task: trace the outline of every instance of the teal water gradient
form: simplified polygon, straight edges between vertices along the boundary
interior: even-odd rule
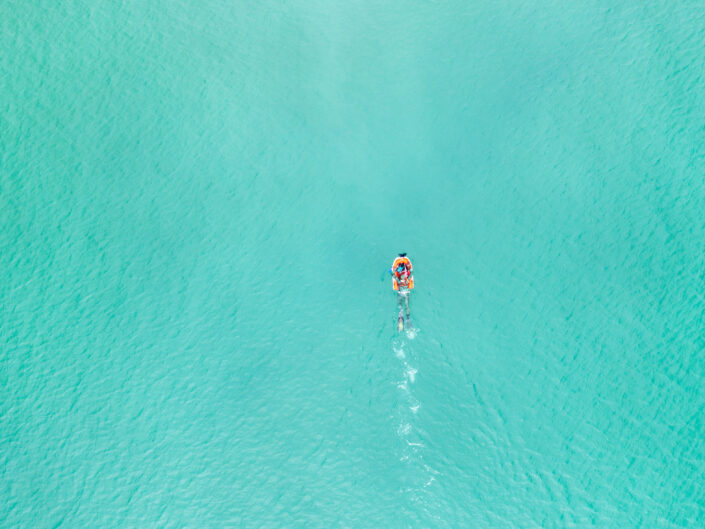
[[[700,3],[416,2],[241,2],[98,2],[63,1],[9,2],[0,7],[0,301],[0,527],[484,528],[696,528],[705,524],[703,277],[705,225],[704,20]],[[417,288],[411,303],[417,336],[395,333],[395,302],[388,279],[379,279],[400,250],[413,259]]]

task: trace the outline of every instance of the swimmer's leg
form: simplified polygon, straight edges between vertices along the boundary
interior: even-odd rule
[[[403,309],[403,306],[402,297],[400,293],[397,294],[398,306],[397,329],[400,333],[404,328]]]

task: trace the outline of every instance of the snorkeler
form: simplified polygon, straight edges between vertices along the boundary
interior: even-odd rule
[[[413,268],[411,262],[405,253],[400,253],[395,259],[390,270],[393,280],[393,288],[397,293],[399,310],[398,323],[398,330],[403,330],[404,323],[403,314],[403,306],[405,303],[407,323],[409,321],[410,315],[409,302],[410,292],[414,287]]]

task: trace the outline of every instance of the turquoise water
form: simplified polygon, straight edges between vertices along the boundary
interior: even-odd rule
[[[4,276],[0,281],[0,527],[12,528],[646,528],[696,528],[705,525],[704,323],[705,161],[704,93],[705,21],[701,3],[410,2],[101,2],[63,1],[8,2],[0,6],[0,261]],[[395,333],[395,298],[385,271],[400,250],[410,253],[417,285],[411,302],[416,334]]]

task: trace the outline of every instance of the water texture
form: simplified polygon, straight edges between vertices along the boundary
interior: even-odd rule
[[[705,12],[697,2],[596,2],[416,1],[110,2],[11,0],[0,5],[0,516],[0,528],[344,528],[365,529],[696,528],[705,526],[704,324],[705,172]],[[386,271],[398,251],[410,253],[417,282],[411,305],[416,334],[397,333],[395,300]]]

